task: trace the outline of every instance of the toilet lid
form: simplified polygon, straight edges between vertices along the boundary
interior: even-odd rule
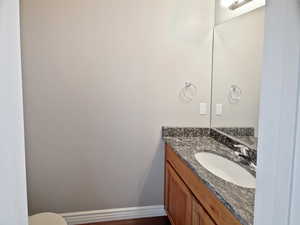
[[[37,214],[29,217],[29,225],[67,225],[66,221],[63,218],[63,217],[57,214],[53,213],[40,213],[42,214]]]

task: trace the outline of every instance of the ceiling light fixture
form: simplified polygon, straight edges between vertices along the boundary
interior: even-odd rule
[[[221,5],[226,8],[228,8],[237,0],[221,0]]]
[[[254,0],[222,0],[221,2],[222,6],[223,6],[230,9],[230,10],[234,10]]]

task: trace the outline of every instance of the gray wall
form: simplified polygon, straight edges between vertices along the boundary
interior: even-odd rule
[[[0,117],[0,150],[1,154],[0,161],[0,177],[1,181],[0,192],[0,225],[27,225],[27,209],[26,186],[25,163],[24,129],[23,118],[23,109],[22,94],[20,36],[19,11],[19,0],[2,0],[0,3],[0,88],[0,100],[1,104]]]
[[[210,86],[212,31],[214,17],[212,0],[187,0],[183,1],[165,0],[43,0],[22,0],[22,43],[24,78],[25,113],[28,183],[30,212],[35,213],[43,211],[65,212],[163,204],[163,148],[160,131],[162,125],[185,126],[209,126],[209,115],[199,116],[199,102],[210,102]],[[184,104],[178,98],[178,94],[185,81],[193,81],[198,87],[198,95],[191,104]]]

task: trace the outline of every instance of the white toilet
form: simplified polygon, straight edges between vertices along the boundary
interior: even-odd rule
[[[29,225],[67,225],[67,224],[63,217],[57,214],[53,213],[41,213],[29,217]]]

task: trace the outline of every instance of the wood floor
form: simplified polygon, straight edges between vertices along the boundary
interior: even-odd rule
[[[105,222],[96,223],[84,224],[85,225],[170,225],[169,220],[166,218],[168,217],[153,217],[155,218],[150,218],[136,219],[119,221]]]

